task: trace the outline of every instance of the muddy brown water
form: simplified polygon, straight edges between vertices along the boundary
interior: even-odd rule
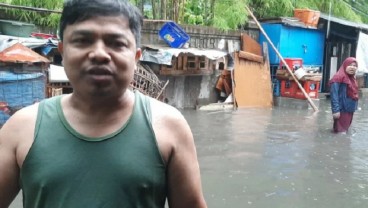
[[[359,109],[355,114],[350,131],[346,134],[331,134],[332,121],[329,100],[321,99],[318,113],[310,109],[299,110],[282,107],[275,107],[271,109],[242,109],[235,111],[204,111],[186,110],[182,111],[192,129],[195,139],[202,177],[203,191],[209,208],[242,208],[246,207],[263,208],[269,207],[278,208],[340,208],[368,207],[368,106],[365,98],[360,100]],[[22,203],[19,196],[10,208],[20,208]]]

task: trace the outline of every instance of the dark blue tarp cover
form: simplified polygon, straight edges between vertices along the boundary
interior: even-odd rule
[[[36,102],[40,101],[45,98],[45,75],[42,73],[25,73],[19,74],[8,71],[0,71],[0,101],[5,102],[11,107],[18,108],[24,107],[32,104]],[[10,117],[2,111],[0,112],[0,125],[4,123]]]

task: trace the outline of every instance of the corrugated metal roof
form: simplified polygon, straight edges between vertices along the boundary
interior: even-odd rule
[[[261,19],[259,20],[263,23],[280,23],[286,25],[297,27],[307,28],[312,29],[317,29],[315,28],[306,26],[306,25],[297,18],[293,17],[276,17],[274,18],[269,18]],[[324,13],[320,13],[320,19],[323,19],[327,21],[330,19],[331,22],[334,22],[342,25],[361,29],[368,30],[368,24],[359,23],[350,21],[332,16],[329,17],[329,15]]]
[[[353,22],[348,20],[343,19],[332,16],[328,17],[330,16],[327,14],[321,13],[320,16],[320,18],[328,21],[330,19],[331,22],[334,22],[343,25],[347,26],[361,29],[368,30],[368,25],[366,24]]]
[[[50,61],[46,58],[42,56],[25,46],[19,43],[17,43],[12,46],[0,52],[0,62],[9,63],[50,63]]]

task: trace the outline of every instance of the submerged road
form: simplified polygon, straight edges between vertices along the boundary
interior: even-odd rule
[[[331,134],[332,121],[329,100],[321,99],[318,113],[310,109],[299,110],[282,107],[275,107],[271,109],[243,109],[235,111],[202,111],[186,110],[182,111],[192,129],[197,147],[197,152],[200,164],[204,194],[209,208],[264,208],[268,207],[279,208],[364,208],[368,207],[368,107],[364,98],[360,100],[360,109],[356,112],[350,132],[346,134]],[[10,208],[22,208],[21,202],[20,195]]]

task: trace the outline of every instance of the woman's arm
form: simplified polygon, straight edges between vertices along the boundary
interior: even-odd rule
[[[340,83],[332,83],[330,87],[330,93],[331,105],[331,109],[333,114],[338,113],[340,112],[339,95],[339,93]]]

